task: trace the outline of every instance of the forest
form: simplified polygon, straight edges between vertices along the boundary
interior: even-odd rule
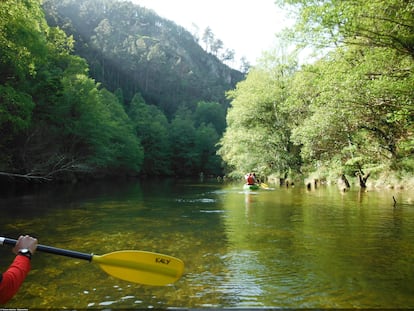
[[[58,27],[74,38],[74,53],[87,60],[91,76],[111,92],[121,92],[126,105],[139,92],[148,103],[157,105],[170,120],[180,105],[193,110],[198,101],[217,102],[226,106],[228,102],[225,97],[224,92],[232,88],[245,77],[242,73],[223,64],[229,58],[221,55],[230,53],[224,52],[211,30],[206,29],[201,43],[196,34],[191,34],[182,27],[173,22],[160,17],[154,12],[127,1],[105,0],[45,0],[42,5],[49,26]]]
[[[298,48],[314,47],[316,59],[313,63],[299,66],[295,53],[268,52],[262,57],[261,64],[250,70],[246,78],[227,94],[232,101],[227,116],[227,129],[221,141],[219,153],[229,166],[232,175],[241,176],[247,171],[254,170],[264,176],[273,175],[277,178],[294,180],[298,176],[308,177],[311,181],[320,180],[354,179],[361,187],[365,187],[370,176],[379,184],[403,187],[409,185],[413,186],[414,156],[414,74],[414,6],[412,1],[388,0],[348,1],[277,0],[277,4],[287,9],[296,19],[296,25],[280,34],[280,42],[295,43]]]
[[[287,9],[295,17],[296,25],[280,34],[280,46],[264,53],[258,64],[242,73],[226,66],[215,50],[203,50],[195,37],[181,27],[131,3],[106,0],[46,0],[0,1],[0,177],[43,181],[54,180],[75,180],[88,177],[125,176],[167,176],[224,175],[238,179],[251,170],[263,177],[272,177],[282,180],[335,180],[339,177],[358,180],[360,187],[366,186],[368,178],[401,185],[414,184],[414,74],[414,5],[409,1],[394,0],[348,1],[277,0],[275,4]],[[305,47],[315,49],[314,62],[303,64],[299,62],[298,52]],[[283,46],[297,46],[295,51],[287,53]]]
[[[207,175],[221,175],[223,168],[222,161],[216,153],[216,145],[225,128],[225,116],[229,101],[225,98],[225,90],[232,88],[243,78],[243,74],[225,65],[214,55],[203,50],[190,33],[169,21],[163,20],[153,12],[127,2],[103,0],[73,1],[8,0],[0,2],[0,114],[0,175],[7,178],[43,181],[55,180],[74,181],[84,178],[100,178],[110,176],[189,176],[203,173]]]

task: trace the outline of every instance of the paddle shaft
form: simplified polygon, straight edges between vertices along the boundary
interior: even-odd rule
[[[93,254],[84,253],[80,252],[63,249],[49,246],[43,245],[38,244],[36,250],[37,251],[39,251],[58,255],[75,258],[85,260],[91,262],[93,257]],[[17,240],[8,238],[0,237],[0,244],[12,246],[16,246]]]

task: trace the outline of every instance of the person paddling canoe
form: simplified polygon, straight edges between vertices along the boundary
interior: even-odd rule
[[[246,180],[247,185],[255,185],[256,181],[255,177],[253,173],[248,173],[250,174],[247,174],[245,178]]]

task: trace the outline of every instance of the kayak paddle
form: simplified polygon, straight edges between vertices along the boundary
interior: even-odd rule
[[[260,183],[260,187],[264,189],[269,189],[269,186],[268,185],[264,183]]]
[[[97,255],[62,249],[38,244],[36,250],[38,251],[80,259],[98,264],[102,270],[114,277],[127,281],[142,284],[160,286],[173,283],[179,279],[183,273],[184,269],[184,265],[183,261],[177,258],[162,254],[143,251],[130,250],[118,251],[102,255]],[[18,240],[2,237],[0,237],[0,244],[4,245],[15,246]]]

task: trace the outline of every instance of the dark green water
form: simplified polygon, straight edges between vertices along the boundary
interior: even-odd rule
[[[172,286],[154,287],[129,283],[109,276],[94,264],[74,259],[37,252],[32,261],[32,271],[18,294],[6,307],[13,308],[70,308],[74,309],[95,308],[180,308],[269,307],[292,308],[414,308],[414,197],[410,192],[384,191],[361,193],[353,191],[341,195],[335,187],[320,188],[315,191],[307,191],[299,187],[291,189],[279,188],[248,193],[243,192],[242,185],[226,185],[215,183],[156,181],[147,183],[129,182],[97,183],[47,188],[7,195],[3,193],[0,199],[0,235],[15,238],[22,232],[37,236],[40,243],[89,253],[103,254],[118,250],[136,249],[162,253],[181,258],[186,264],[184,276]],[[13,258],[9,247],[1,246],[1,266],[5,268]],[[394,209],[392,195],[397,199],[398,205]]]

